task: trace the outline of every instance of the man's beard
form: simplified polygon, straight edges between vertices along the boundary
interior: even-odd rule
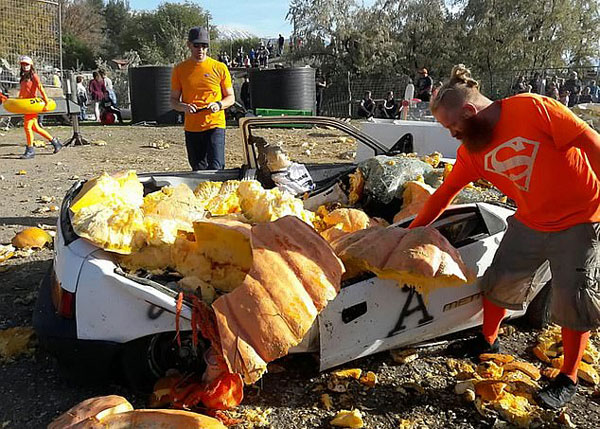
[[[485,149],[489,144],[491,140],[493,132],[493,126],[487,121],[477,116],[480,115],[475,115],[464,121],[464,128],[459,138],[469,152],[476,153]]]

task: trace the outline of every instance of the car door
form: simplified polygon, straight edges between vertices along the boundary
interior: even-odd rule
[[[475,283],[454,287],[438,288],[423,296],[410,287],[399,285],[394,280],[383,280],[371,275],[370,277],[344,286],[334,301],[329,304],[319,317],[320,348],[321,356],[320,366],[322,370],[365,356],[378,352],[420,342],[481,324],[481,291]],[[472,204],[450,207],[434,225],[459,251],[466,265],[474,271],[477,277],[481,277],[490,263],[506,228],[506,218],[513,211],[501,208],[495,213],[481,205]],[[410,220],[396,226],[407,226]]]

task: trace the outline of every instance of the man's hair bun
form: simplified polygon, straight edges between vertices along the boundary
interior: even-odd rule
[[[453,86],[459,84],[463,84],[470,88],[479,88],[479,83],[475,80],[471,78],[471,73],[469,69],[463,64],[458,64],[453,67],[451,72],[450,81],[448,86]]]

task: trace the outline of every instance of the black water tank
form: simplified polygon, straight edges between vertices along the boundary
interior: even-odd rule
[[[288,68],[263,70],[257,69],[249,69],[251,102],[254,108],[292,109],[303,110],[310,110],[314,115],[315,109],[315,69],[308,67],[301,68]]]
[[[170,105],[170,99],[171,77],[173,67],[169,66],[143,66],[141,67],[129,68],[129,85],[131,102],[132,120],[133,123],[145,121],[155,121],[160,124],[175,124],[181,122],[180,113],[172,109]]]

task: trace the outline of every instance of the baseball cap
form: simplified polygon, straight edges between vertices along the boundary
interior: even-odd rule
[[[194,27],[189,30],[188,37],[188,41],[192,43],[202,43],[209,44],[209,35],[207,30],[203,28],[199,27]]]
[[[28,64],[33,65],[33,63],[32,59],[28,56],[23,55],[19,57],[19,63],[24,63]]]

